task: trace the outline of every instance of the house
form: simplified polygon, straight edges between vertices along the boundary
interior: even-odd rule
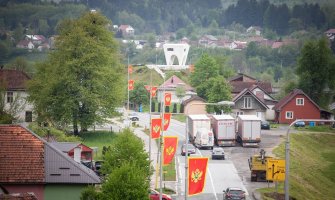
[[[46,42],[47,41],[45,37],[42,35],[26,35],[25,38],[25,40],[31,41],[34,45],[39,45]]]
[[[229,83],[232,87],[232,95],[233,97],[238,94],[242,91],[247,88],[251,88],[253,86],[258,86],[268,94],[272,94],[272,86],[270,82],[266,82],[260,81],[250,76],[246,75],[242,73],[237,73],[239,74],[235,76],[228,79]]]
[[[242,50],[247,47],[247,42],[238,41],[234,41],[230,43],[229,48],[232,50]]]
[[[218,39],[212,35],[206,35],[202,36],[198,41],[198,44],[201,45],[208,47],[212,46],[213,47],[217,46],[217,43]]]
[[[50,45],[46,42],[41,44],[36,48],[40,51],[40,52],[45,51],[50,49]]]
[[[297,119],[320,119],[320,109],[318,105],[300,89],[295,89],[277,103],[273,108],[275,111],[275,121],[279,123],[287,124],[291,123]]]
[[[11,110],[11,115],[16,118],[17,122],[32,122],[33,118],[32,112],[33,110],[33,105],[28,102],[27,99],[28,95],[26,91],[27,89],[27,81],[31,79],[27,74],[22,71],[17,70],[13,69],[0,69],[0,87],[5,88],[5,94],[4,102],[4,106],[5,112]],[[17,109],[10,109],[15,107]]]
[[[262,31],[261,27],[257,26],[251,26],[245,31],[248,33],[253,34],[259,36],[261,35],[261,29]]]
[[[185,99],[182,103],[184,107],[184,113],[185,115],[198,114],[207,114],[205,102],[205,100],[198,96],[195,95],[190,98],[186,100]]]
[[[325,33],[329,40],[333,41],[335,38],[335,29],[330,29],[325,32]]]
[[[52,145],[78,162],[83,161],[88,161],[92,162],[93,158],[93,149],[81,143],[69,142],[52,142],[51,145]],[[76,151],[79,150],[80,154],[76,154],[75,151]],[[79,156],[75,158],[74,155],[80,155],[80,158]]]
[[[285,39],[287,40],[280,41],[276,41],[272,44],[271,48],[274,49],[280,48],[280,47],[284,46],[293,45],[297,45],[298,43],[298,41],[293,39]]]
[[[79,200],[82,190],[88,185],[100,184],[101,180],[92,170],[81,164],[76,162],[71,158],[29,130],[19,125],[0,125],[0,142],[1,146],[0,157],[1,161],[0,166],[0,185],[3,191],[9,194],[18,193],[25,193],[34,194],[38,200],[57,200],[61,199],[74,200]]]
[[[237,95],[232,100],[235,104],[232,110],[233,116],[234,114],[236,118],[239,115],[255,115],[259,118],[263,120],[265,120],[266,114],[266,112],[269,108],[262,99],[261,99],[250,90],[251,89],[246,88]]]
[[[178,77],[175,75],[173,75],[161,85],[158,87],[157,92],[157,98],[159,102],[161,102],[163,98],[163,91],[171,93],[171,98],[172,96],[171,102],[173,103],[177,103],[181,102],[182,99],[177,96],[177,88],[182,88],[185,92],[183,99],[188,98],[196,94],[194,88],[187,84]]]
[[[20,40],[16,46],[18,48],[24,49],[28,49],[30,50],[35,48],[35,45],[29,40],[21,40],[21,42]]]
[[[253,94],[257,96],[257,98],[261,101],[268,107],[265,113],[265,116],[258,116],[262,119],[264,119],[270,121],[274,121],[275,117],[275,113],[273,109],[273,108],[278,101],[275,99],[262,88],[261,87],[257,85],[254,85],[249,88],[249,89]]]
[[[132,26],[128,25],[120,25],[119,27],[119,31],[123,32],[122,33],[122,35],[123,37],[128,36],[133,36],[134,34],[134,28]]]

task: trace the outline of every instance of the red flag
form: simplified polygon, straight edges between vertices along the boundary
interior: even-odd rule
[[[133,71],[133,69],[132,65],[128,65],[128,72],[130,75]]]
[[[166,102],[164,102],[165,106],[170,106],[171,104],[171,93],[165,93],[164,97],[164,101]]]
[[[189,196],[197,194],[202,193],[204,188],[206,176],[207,165],[208,161],[208,157],[189,157],[188,160],[188,167],[189,165],[188,172],[188,194]]]
[[[171,117],[171,113],[164,113],[164,130],[165,132],[168,128],[170,123]]]
[[[158,119],[152,119],[151,122],[151,129],[152,139],[155,139],[160,137],[161,127],[162,122],[161,118],[156,118]]]
[[[134,80],[129,80],[128,83],[128,90],[133,90],[134,88]]]
[[[164,148],[163,161],[163,165],[167,165],[171,163],[171,162],[174,157],[177,147],[178,141],[178,137],[176,136],[164,136]]]
[[[154,85],[151,89],[151,97],[155,97],[157,92],[157,87],[155,86]]]

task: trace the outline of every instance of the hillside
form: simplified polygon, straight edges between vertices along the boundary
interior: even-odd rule
[[[290,191],[289,189],[290,195],[297,199],[307,199],[311,200],[328,199],[335,199],[335,192],[334,188],[335,180],[335,133],[312,133],[302,132],[304,133],[292,134],[290,136]],[[285,158],[285,143],[282,143],[274,152],[278,157]],[[284,185],[282,182],[279,187],[283,192]]]

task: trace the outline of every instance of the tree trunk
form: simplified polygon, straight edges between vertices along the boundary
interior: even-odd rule
[[[77,135],[75,136],[79,135],[78,126],[78,113],[75,111],[73,111],[73,131],[74,135]]]

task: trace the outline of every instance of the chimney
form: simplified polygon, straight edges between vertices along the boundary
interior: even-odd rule
[[[81,162],[81,150],[82,152],[81,146],[78,145],[78,146],[74,148],[74,160],[79,163]]]

